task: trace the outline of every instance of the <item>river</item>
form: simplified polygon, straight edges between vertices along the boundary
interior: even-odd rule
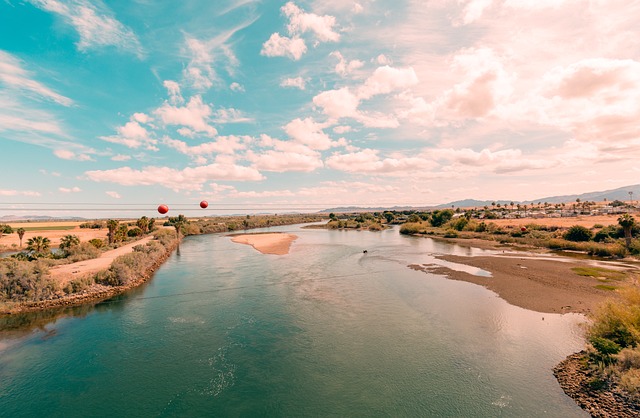
[[[396,228],[380,232],[319,230],[288,226],[268,229],[298,234],[288,256],[263,255],[247,245],[236,244],[223,234],[188,236],[148,284],[128,294],[97,305],[64,310],[64,315],[48,312],[0,320],[0,417],[168,416],[298,416],[569,417],[587,416],[560,388],[552,373],[553,366],[585,344],[581,332],[582,315],[541,314],[510,305],[483,287],[409,269],[407,265],[434,262],[433,253],[476,255],[484,252],[422,238],[401,236]],[[469,269],[472,274],[488,274]]]

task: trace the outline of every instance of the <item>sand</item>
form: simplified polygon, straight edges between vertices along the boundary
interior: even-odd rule
[[[96,273],[102,270],[108,269],[115,258],[133,251],[133,247],[139,245],[144,245],[153,239],[153,237],[147,237],[129,244],[124,245],[116,249],[103,252],[100,257],[75,263],[51,267],[49,276],[63,286],[70,281]]]
[[[263,254],[284,255],[289,253],[290,245],[298,238],[296,235],[284,233],[258,233],[254,234],[247,234],[231,236],[231,240],[236,243],[250,245],[255,249]]]
[[[605,283],[596,277],[579,276],[571,268],[590,266],[590,260],[575,260],[560,258],[554,259],[549,255],[535,255],[522,253],[521,257],[516,254],[471,257],[450,255],[438,256],[442,260],[476,267],[491,273],[492,277],[482,277],[436,265],[410,265],[413,269],[445,275],[451,279],[465,281],[481,285],[497,293],[501,298],[514,305],[539,312],[558,313],[590,313],[601,303],[607,299],[616,297],[616,292],[595,287]],[[627,285],[638,276],[638,270],[631,266],[626,268],[629,275],[627,282],[606,283],[617,287]],[[620,265],[611,265],[612,268],[619,269]]]

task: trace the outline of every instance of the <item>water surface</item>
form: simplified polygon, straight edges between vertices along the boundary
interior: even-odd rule
[[[291,226],[268,229],[295,233],[299,237],[286,256],[262,255],[249,246],[232,243],[225,235],[189,236],[149,283],[129,294],[96,306],[78,308],[53,321],[46,312],[4,321],[0,339],[0,416],[31,416],[413,416],[490,417],[587,416],[561,390],[550,370],[567,355],[582,348],[581,316],[542,314],[511,306],[483,287],[409,269],[406,265],[435,263],[434,254],[478,255],[483,252],[422,238],[401,236],[396,229],[379,232],[315,230]]]

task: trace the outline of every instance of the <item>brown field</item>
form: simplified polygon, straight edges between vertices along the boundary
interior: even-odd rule
[[[597,224],[605,226],[618,224],[617,218],[621,215],[600,215],[596,216],[582,216],[558,218],[532,218],[506,219],[486,220],[486,222],[492,222],[498,225],[503,226],[511,225],[518,226],[523,226],[529,224],[536,224],[546,226],[550,226],[569,227],[575,225],[579,225],[590,228]]]
[[[33,231],[27,230],[23,238],[22,243],[24,248],[28,239],[37,236],[42,236],[50,239],[52,248],[58,246],[61,238],[67,235],[76,235],[83,242],[96,238],[102,239],[106,239],[108,231],[106,228],[100,229],[82,229],[78,226],[87,221],[49,221],[45,222],[16,222],[8,223],[14,230],[13,234],[3,235],[0,239],[0,252],[5,251],[11,251],[20,250],[19,245],[20,241],[15,229],[22,228],[28,229],[33,228],[39,229]],[[72,229],[57,229],[62,227],[68,227]]]

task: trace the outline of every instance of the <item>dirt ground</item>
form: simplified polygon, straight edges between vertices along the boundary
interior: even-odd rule
[[[49,276],[57,281],[62,287],[72,280],[99,272],[99,271],[108,269],[114,259],[121,255],[129,253],[133,251],[133,247],[137,245],[144,245],[154,237],[147,237],[142,239],[109,251],[102,253],[99,258],[87,260],[75,263],[51,267]]]
[[[558,218],[532,218],[506,219],[486,220],[486,222],[491,222],[501,226],[513,225],[516,226],[523,226],[531,223],[546,226],[570,227],[574,225],[579,225],[590,228],[597,224],[605,226],[618,224],[617,218],[618,219],[620,215],[600,215],[598,216],[582,216]]]
[[[95,229],[79,228],[79,223],[63,222],[54,223],[50,222],[45,225],[38,223],[23,223],[9,224],[14,230],[13,234],[3,235],[0,239],[0,251],[15,251],[20,250],[20,240],[18,234],[14,232],[18,228],[57,226],[74,226],[73,229],[60,230],[56,229],[46,230],[26,231],[22,241],[23,248],[25,247],[28,239],[33,237],[40,236],[48,238],[51,242],[52,247],[58,247],[61,238],[67,235],[76,235],[83,242],[96,238],[102,239],[106,239],[108,231],[106,228],[100,229]]]

